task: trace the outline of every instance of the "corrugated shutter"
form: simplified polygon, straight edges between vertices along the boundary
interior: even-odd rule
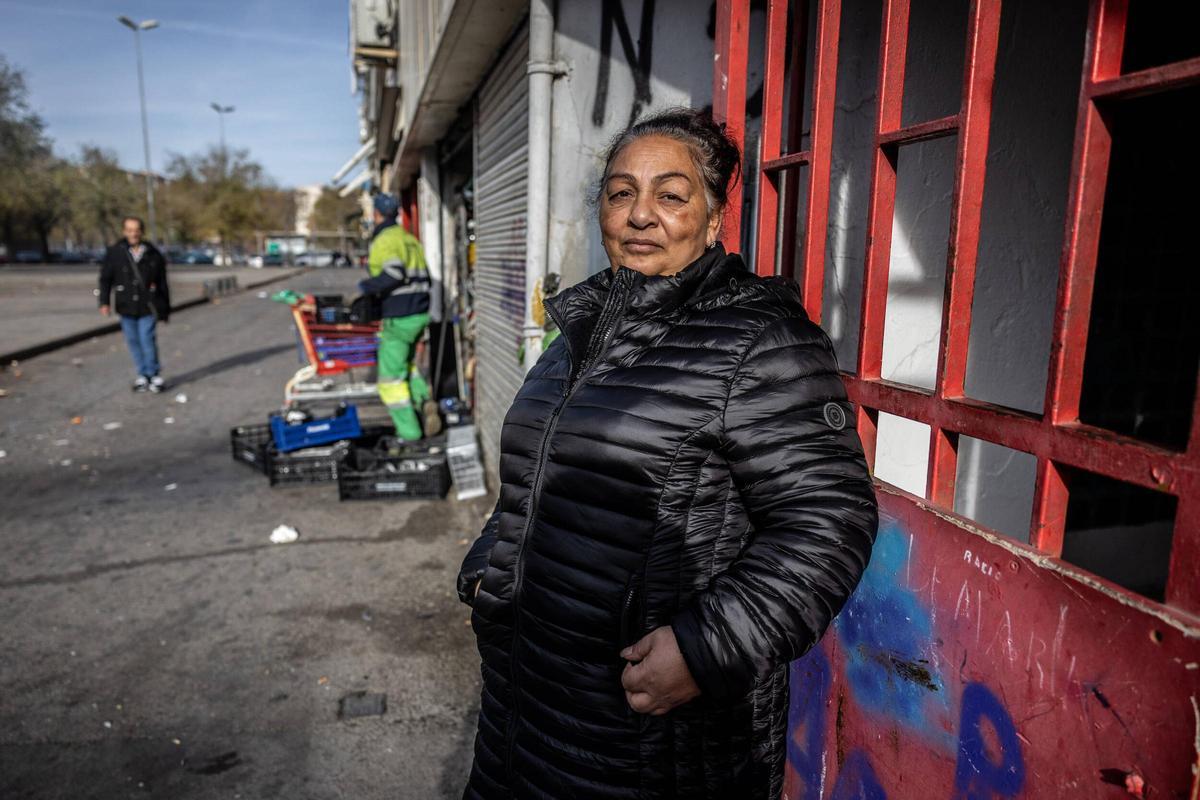
[[[476,245],[475,283],[476,321],[476,415],[487,466],[494,471],[498,462],[500,434],[503,419],[525,376],[519,355],[525,311],[526,216],[528,132],[528,25],[516,34],[478,94],[475,145],[475,223]]]

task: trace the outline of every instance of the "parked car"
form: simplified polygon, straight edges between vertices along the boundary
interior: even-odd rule
[[[199,251],[190,251],[184,255],[183,259],[179,263],[194,265],[210,265],[214,264],[214,259],[213,255]]]
[[[308,251],[298,255],[295,261],[295,265],[299,267],[323,267],[332,266],[334,259],[334,254],[330,251]]]
[[[45,259],[44,254],[38,250],[19,250],[14,253],[13,263],[32,264],[44,263]]]
[[[81,264],[88,263],[90,259],[90,255],[87,251],[73,250],[68,250],[55,254],[57,263],[70,264]]]

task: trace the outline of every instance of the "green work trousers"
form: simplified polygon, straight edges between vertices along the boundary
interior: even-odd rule
[[[416,343],[421,337],[430,320],[429,314],[418,314],[402,317],[383,319],[377,362],[378,366],[377,386],[380,399],[387,408],[394,424],[397,438],[406,441],[417,441],[422,437],[422,432],[416,410],[431,397],[430,388],[413,362]]]

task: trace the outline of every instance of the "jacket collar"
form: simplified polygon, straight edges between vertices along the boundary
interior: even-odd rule
[[[396,226],[398,223],[396,218],[389,218],[376,225],[372,232],[371,238],[372,242],[384,229],[391,227]]]
[[[634,273],[627,314],[635,318],[661,315],[692,305],[711,294],[729,289],[730,282],[748,274],[740,254],[728,255],[721,243],[717,243],[714,247],[706,251],[696,260],[679,272],[669,276],[645,276],[640,273]]]
[[[665,315],[715,297],[751,277],[740,255],[727,253],[719,243],[681,271],[670,276],[647,276],[625,267],[619,269],[627,275],[629,290],[624,316],[635,318]],[[597,317],[605,303],[616,276],[612,269],[604,269],[546,301],[555,319],[560,325],[573,356],[577,358],[583,354]]]

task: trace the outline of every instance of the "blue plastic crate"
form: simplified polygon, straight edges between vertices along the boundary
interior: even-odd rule
[[[362,435],[356,407],[348,404],[343,412],[336,416],[290,425],[279,415],[271,415],[270,422],[272,436],[276,449],[282,453],[341,440],[357,438]]]

